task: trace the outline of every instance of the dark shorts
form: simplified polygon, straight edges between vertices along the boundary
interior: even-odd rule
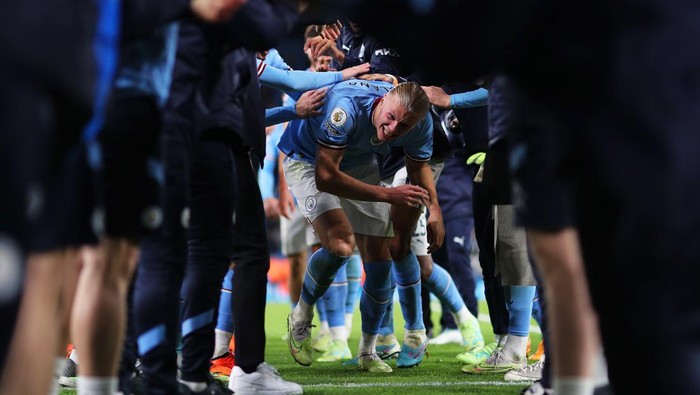
[[[59,167],[46,184],[44,205],[36,220],[31,221],[31,237],[29,241],[29,247],[31,252],[45,252],[68,247],[75,247],[86,244],[94,244],[97,240],[93,229],[93,225],[98,225],[102,214],[99,210],[95,210],[94,197],[93,174],[87,163],[87,150],[84,145],[79,144],[65,154]]]
[[[0,67],[0,140],[0,186],[2,190],[0,197],[0,232],[20,241],[26,248],[32,237],[29,223],[37,221],[51,196],[49,184],[63,171],[63,158],[70,147],[75,145],[83,127],[89,118],[89,108],[73,99],[61,94],[50,87],[39,84],[20,71]]]
[[[511,198],[516,210],[516,222],[524,227],[544,231],[557,231],[567,227],[575,226],[575,209],[574,176],[578,172],[576,163],[582,163],[576,158],[579,154],[575,149],[570,133],[566,133],[565,126],[542,107],[531,101],[526,101],[520,96],[515,96],[518,100],[513,115],[511,132],[509,136],[509,148],[508,161],[512,179]]]
[[[98,137],[101,164],[95,170],[95,188],[97,204],[104,213],[104,233],[109,236],[136,239],[148,232],[158,231],[162,223],[163,215],[159,197],[159,191],[164,179],[162,164],[156,153],[161,127],[161,112],[153,97],[141,95],[130,95],[126,91],[114,95],[108,107],[104,126]]]

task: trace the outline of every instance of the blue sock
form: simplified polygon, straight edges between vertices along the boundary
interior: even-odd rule
[[[529,333],[530,320],[532,311],[533,298],[535,293],[535,286],[505,286],[506,293],[507,309],[509,313],[509,328],[508,333],[517,336],[526,337]]]
[[[391,302],[391,290],[390,273],[392,264],[390,260],[372,263],[364,262],[364,266],[366,277],[363,292],[361,296],[360,307],[362,322],[362,332],[369,334],[377,334],[385,312],[387,304]]]
[[[318,314],[318,318],[320,322],[327,322],[328,319],[325,306],[325,302],[323,298],[319,298],[316,303],[315,306]]]
[[[532,316],[541,328],[542,326],[542,310],[540,304],[540,288],[536,286],[536,291],[533,300],[532,312]]]
[[[424,286],[442,302],[446,304],[454,314],[466,306],[449,273],[444,269],[435,263],[433,263],[433,270],[429,278],[424,282]]]
[[[387,304],[386,311],[384,315],[380,329],[379,334],[383,336],[394,334],[394,295],[396,287],[396,283],[394,279],[394,269],[392,264],[392,271],[390,280],[391,282],[390,300]]]
[[[353,254],[346,264],[348,287],[347,297],[345,301],[345,313],[349,314],[353,313],[359,294],[361,283],[362,271],[361,267],[362,261],[359,254]]]
[[[413,252],[409,252],[407,256],[400,260],[394,262],[394,277],[397,284],[402,311],[405,322],[405,329],[412,330],[425,329],[422,314],[420,268],[417,258]]]
[[[231,298],[232,282],[234,271],[229,268],[223,280],[222,284],[216,329],[223,331],[233,333],[233,324],[231,304]]]
[[[322,247],[314,253],[309,260],[306,271],[302,288],[301,297],[307,304],[312,305],[326,292],[332,283],[338,269],[346,263],[349,257],[342,257],[331,253]]]
[[[330,328],[345,326],[345,301],[347,297],[348,287],[346,265],[343,265],[337,272],[334,280],[330,287],[323,296],[328,323]]]

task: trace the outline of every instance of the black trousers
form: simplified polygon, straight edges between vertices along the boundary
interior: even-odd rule
[[[492,214],[492,204],[488,195],[480,183],[474,183],[473,197],[474,211],[475,234],[479,250],[479,259],[483,274],[485,289],[485,297],[488,305],[490,318],[494,334],[507,334],[509,325],[509,315],[506,309],[505,296],[500,274],[496,275],[495,270],[494,229],[494,222]]]
[[[270,260],[263,205],[257,181],[258,158],[251,158],[245,151],[234,151],[234,165],[237,177],[236,184],[238,193],[235,214],[234,246],[232,260],[236,265],[233,279],[232,302],[235,340],[236,344],[235,351],[236,365],[248,373],[253,372],[259,364],[264,361],[265,345],[265,313],[267,282],[267,275]]]

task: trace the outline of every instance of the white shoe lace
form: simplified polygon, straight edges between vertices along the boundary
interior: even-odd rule
[[[302,322],[296,323],[292,322],[292,333],[295,341],[299,342],[303,341],[311,336],[311,328],[316,327],[309,322]]]

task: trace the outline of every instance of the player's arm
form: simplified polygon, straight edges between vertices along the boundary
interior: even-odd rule
[[[448,95],[442,88],[433,86],[427,86],[423,88],[429,99],[431,104],[441,108],[453,108],[451,109],[464,108],[479,107],[487,105],[488,93],[487,89],[481,88],[471,91]]]
[[[284,158],[287,156],[283,153],[279,151],[278,160],[278,193],[279,211],[281,215],[288,219],[291,219],[291,215],[295,210],[295,204],[294,199],[288,187],[284,173],[283,164]]]
[[[406,155],[405,161],[408,177],[412,184],[422,187],[428,192],[429,198],[423,201],[427,208],[430,215],[429,215],[426,226],[427,226],[429,247],[428,252],[431,253],[437,250],[443,244],[445,231],[441,209],[439,205],[432,170],[426,161],[415,161]]]
[[[301,95],[295,103],[288,105],[266,109],[265,116],[265,120],[266,126],[268,126],[290,121],[294,119],[302,119],[314,116],[321,115],[320,108],[324,105],[326,96],[326,90],[324,88],[312,91],[308,91]]]
[[[352,177],[341,171],[339,166],[346,149],[325,147],[320,142],[317,149],[315,179],[317,188],[321,191],[345,198],[365,201],[386,202],[400,206],[415,206],[421,204],[422,200],[429,198],[428,192],[422,188],[414,185],[406,185],[396,188],[388,188],[364,183]]]
[[[259,80],[263,85],[283,91],[291,96],[293,92],[301,92],[320,88],[324,86],[343,81],[369,71],[369,64],[365,64],[354,67],[338,72],[316,72],[292,70],[283,70],[270,66],[263,62],[259,61],[258,70],[258,76]]]

